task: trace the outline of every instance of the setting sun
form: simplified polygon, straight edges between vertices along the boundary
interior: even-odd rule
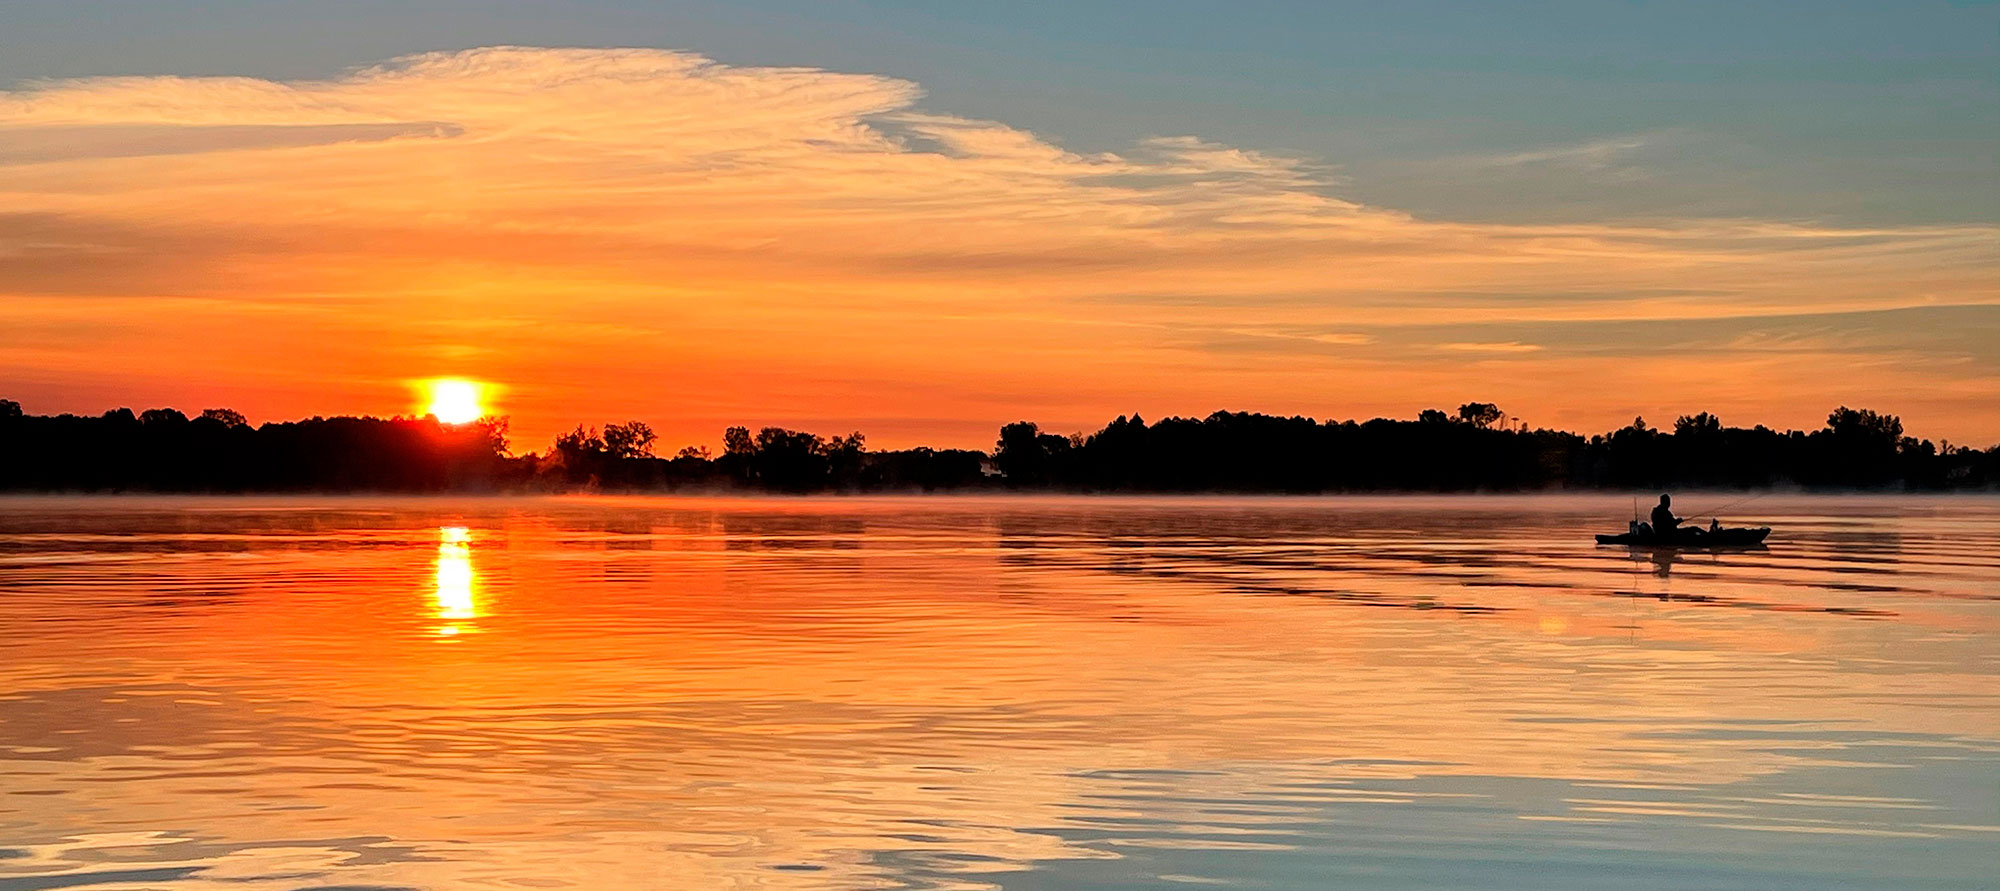
[[[456,379],[440,379],[426,382],[429,393],[429,402],[424,411],[442,422],[450,424],[461,424],[476,420],[485,414],[481,401],[482,385],[471,381]]]

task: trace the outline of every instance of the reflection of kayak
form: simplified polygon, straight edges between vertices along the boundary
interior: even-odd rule
[[[1697,529],[1684,529],[1672,537],[1665,538],[1646,532],[1618,534],[1599,534],[1594,537],[1599,544],[1670,548],[1746,547],[1761,545],[1771,530],[1767,527],[1746,528]]]

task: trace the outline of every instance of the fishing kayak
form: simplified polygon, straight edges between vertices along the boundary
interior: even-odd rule
[[[1682,528],[1672,537],[1661,537],[1648,530],[1618,534],[1596,534],[1595,539],[1598,544],[1644,547],[1694,548],[1731,547],[1748,547],[1761,545],[1772,529],[1768,527],[1744,527],[1711,529],[1695,528]]]

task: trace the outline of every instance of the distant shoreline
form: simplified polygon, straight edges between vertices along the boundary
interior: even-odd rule
[[[1002,425],[993,451],[922,448],[870,452],[861,432],[828,437],[779,427],[725,429],[721,454],[697,445],[660,457],[652,429],[640,421],[575,428],[542,452],[510,453],[506,417],[456,423],[424,418],[322,417],[252,426],[238,412],[211,408],[192,418],[174,409],[114,410],[97,417],[25,415],[17,403],[0,399],[0,492],[213,494],[562,493],[733,495],[988,493],[1235,495],[1619,493],[1657,491],[2000,491],[2000,446],[1978,449],[1906,436],[1897,416],[1840,407],[1815,431],[1727,427],[1710,413],[1678,417],[1669,431],[1640,420],[1604,435],[1527,428],[1490,403],[1466,403],[1454,413],[1428,409],[1412,420],[1329,421],[1222,411],[1198,419],[1118,417],[1094,433],[1055,434],[1025,421]]]
[[[1050,490],[985,490],[832,492],[789,493],[760,490],[712,491],[584,491],[562,492],[526,491],[278,491],[208,492],[142,491],[0,491],[0,503],[108,502],[121,501],[144,502],[173,501],[206,502],[290,501],[477,502],[603,502],[636,501],[805,503],[942,501],[983,502],[1091,501],[1102,502],[1266,502],[1277,503],[1398,501],[1423,502],[1540,499],[1595,500],[1641,498],[1645,508],[1661,493],[1656,489],[1604,490],[1467,491],[1460,492],[1400,491],[1293,493],[1245,492],[1069,492]],[[1833,500],[1971,500],[2000,498],[2000,490],[1769,489],[1763,490],[1672,489],[1675,499],[1731,498]]]

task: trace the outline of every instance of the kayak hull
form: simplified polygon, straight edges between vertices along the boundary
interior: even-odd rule
[[[1752,528],[1726,528],[1713,531],[1703,530],[1685,530],[1669,539],[1650,534],[1599,534],[1594,537],[1598,544],[1640,547],[1683,548],[1752,547],[1762,545],[1770,530],[1769,526]]]

